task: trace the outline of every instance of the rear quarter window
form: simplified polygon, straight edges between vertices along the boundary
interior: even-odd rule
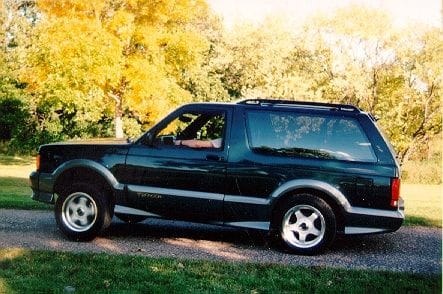
[[[253,152],[283,156],[328,159],[367,162],[375,162],[376,158],[370,142],[356,119],[348,117],[321,115],[314,115],[302,113],[269,111],[248,111],[246,115],[249,145]]]

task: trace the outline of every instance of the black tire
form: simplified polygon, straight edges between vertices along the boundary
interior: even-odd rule
[[[93,239],[109,227],[112,217],[111,209],[107,199],[102,191],[96,188],[93,184],[85,183],[74,183],[62,191],[56,202],[55,209],[55,216],[57,224],[62,233],[70,239],[77,241],[88,241]]]
[[[123,214],[119,213],[115,213],[115,216],[119,218],[121,220],[127,223],[134,224],[134,223],[138,223],[143,221],[148,217],[136,215]]]
[[[304,193],[290,197],[279,204],[275,211],[273,221],[273,229],[277,236],[279,243],[287,250],[292,253],[304,255],[311,255],[316,254],[328,248],[335,238],[336,232],[336,217],[331,207],[322,199],[310,194]]]

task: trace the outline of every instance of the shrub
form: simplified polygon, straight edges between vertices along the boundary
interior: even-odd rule
[[[13,136],[15,130],[24,124],[29,115],[23,102],[16,98],[5,98],[0,101],[0,140],[10,140]]]
[[[406,183],[421,184],[442,184],[442,138],[441,134],[421,147],[423,147],[416,152],[410,161],[404,163],[402,167],[402,178]]]

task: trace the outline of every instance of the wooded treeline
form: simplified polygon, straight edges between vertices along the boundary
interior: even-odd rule
[[[157,1],[133,0],[40,0],[34,1],[6,0],[0,3],[1,18],[0,59],[0,139],[8,141],[10,148],[20,151],[35,150],[39,144],[72,138],[137,136],[178,105],[193,101],[228,101],[246,97],[268,97],[301,100],[352,103],[379,117],[379,121],[403,161],[415,154],[426,150],[427,142],[441,132],[442,123],[441,100],[442,94],[443,40],[442,29],[419,26],[396,28],[387,15],[379,11],[356,6],[341,9],[330,15],[316,15],[298,29],[290,28],[285,20],[278,16],[270,17],[259,25],[241,24],[227,31],[204,0],[179,0]]]

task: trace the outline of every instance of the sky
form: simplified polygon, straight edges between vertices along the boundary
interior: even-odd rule
[[[391,16],[394,24],[400,27],[417,23],[421,23],[436,27],[442,27],[443,23],[442,18],[442,0],[335,0],[234,0],[207,0],[209,4],[216,13],[222,16],[225,25],[228,29],[234,24],[238,22],[249,22],[258,23],[268,15],[280,14],[292,20],[292,25],[296,26],[301,23],[309,17],[319,12],[326,13],[331,12],[338,8],[352,4],[362,5],[381,9]]]

